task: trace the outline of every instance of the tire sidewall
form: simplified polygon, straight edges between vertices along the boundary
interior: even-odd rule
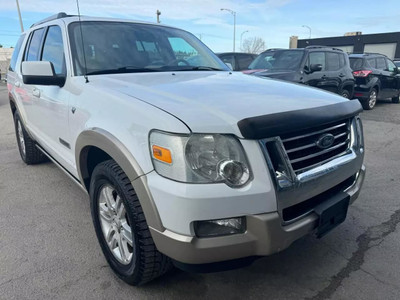
[[[26,164],[27,159],[26,158],[26,153],[24,154],[22,150],[21,151],[21,146],[18,131],[18,121],[21,125],[21,127],[23,135],[25,142],[25,146],[26,144],[26,133],[25,129],[18,112],[15,112],[14,117],[14,123],[16,138],[19,152],[22,159]],[[26,150],[24,151],[26,152]]]
[[[129,279],[136,276],[139,271],[139,260],[140,250],[138,246],[137,236],[134,230],[135,226],[134,221],[134,217],[125,194],[114,174],[104,167],[104,165],[100,165],[93,173],[90,188],[90,198],[91,212],[96,234],[105,257],[110,266],[120,278],[126,281],[130,281]],[[131,225],[132,237],[134,252],[131,262],[127,265],[123,265],[115,258],[107,244],[100,224],[98,203],[100,190],[106,184],[110,185],[115,189],[122,200],[126,210],[129,223]]]

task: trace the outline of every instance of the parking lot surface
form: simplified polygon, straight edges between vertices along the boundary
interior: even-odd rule
[[[117,278],[106,263],[97,241],[91,220],[88,197],[65,175],[51,162],[35,166],[26,166],[20,158],[16,144],[12,118],[8,103],[6,85],[0,84],[0,299],[194,299],[198,298],[227,299],[400,299],[400,233],[399,229],[400,217],[400,104],[379,103],[375,109],[362,114],[365,132],[367,177],[359,199],[350,207],[347,220],[323,239],[308,236],[296,242],[288,249],[278,254],[258,260],[247,268],[226,272],[207,274],[192,274],[175,270],[142,287],[131,287]]]

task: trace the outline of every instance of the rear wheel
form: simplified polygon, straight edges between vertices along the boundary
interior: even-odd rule
[[[397,103],[395,104],[400,103],[400,95],[398,95],[392,98],[392,103]]]
[[[37,164],[46,161],[47,157],[36,147],[35,142],[29,135],[26,131],[20,117],[19,113],[15,111],[14,118],[14,122],[17,141],[19,152],[22,159],[27,165],[33,164]]]
[[[361,101],[361,103],[364,109],[366,110],[370,110],[374,108],[376,104],[377,100],[377,91],[376,89],[372,89],[370,93],[368,98]]]
[[[350,99],[350,92],[347,90],[342,90],[341,95],[341,96],[345,98]]]
[[[172,266],[170,259],[158,251],[151,236],[147,223],[138,198],[128,178],[121,168],[112,160],[108,160],[96,166],[92,175],[90,189],[91,209],[92,217],[97,237],[105,257],[113,271],[123,280],[129,284],[134,285],[141,285],[167,272]]]

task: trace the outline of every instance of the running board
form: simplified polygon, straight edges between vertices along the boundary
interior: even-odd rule
[[[87,194],[88,194],[87,190],[83,187],[80,181],[67,170],[55,159],[45,150],[38,144],[35,144],[38,149],[47,157],[60,169],[76,184]]]

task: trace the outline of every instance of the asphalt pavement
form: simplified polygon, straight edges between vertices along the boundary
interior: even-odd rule
[[[365,132],[367,177],[359,199],[350,208],[346,221],[320,241],[311,235],[303,238],[281,253],[258,260],[252,265],[243,269],[211,274],[191,274],[176,270],[142,287],[131,287],[117,278],[108,266],[100,250],[91,221],[88,197],[65,175],[51,162],[35,166],[27,166],[22,162],[17,149],[12,118],[8,104],[6,88],[3,83],[0,87],[0,299],[201,299],[205,298],[214,299],[400,299],[400,234],[398,226],[400,222],[400,187],[399,183],[400,157],[400,104],[379,103],[375,109],[362,114]]]

